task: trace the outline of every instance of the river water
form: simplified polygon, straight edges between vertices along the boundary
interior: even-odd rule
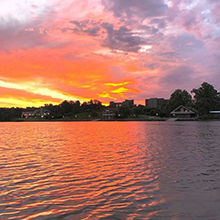
[[[29,122],[22,123],[0,123],[0,219],[70,219],[96,220],[100,219],[121,220],[137,220],[141,219],[158,220],[220,220],[220,122]]]

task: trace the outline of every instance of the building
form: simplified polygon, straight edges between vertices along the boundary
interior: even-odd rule
[[[35,116],[38,118],[45,118],[49,116],[50,115],[50,111],[49,111],[44,108],[41,108],[35,111]]]
[[[23,111],[21,115],[22,118],[31,118],[35,117],[35,111]]]
[[[167,103],[168,100],[167,100],[163,98],[150,98],[152,99],[147,99],[145,100],[145,104],[146,108],[160,108]]]
[[[123,103],[122,102],[118,102],[110,101],[109,107],[113,108],[117,108],[123,105]]]
[[[197,116],[197,112],[194,110],[184,106],[180,105],[180,106],[173,110],[170,114],[171,115],[176,118],[181,118],[185,119],[196,118]]]
[[[105,120],[112,120],[116,118],[116,114],[115,111],[109,109],[105,109],[107,110],[103,111],[102,115],[102,119]]]
[[[122,102],[118,102],[110,101],[110,102],[109,106],[115,108],[122,107],[120,106],[125,105],[131,108],[132,107],[134,106],[134,100],[126,100]]]
[[[125,105],[129,107],[133,107],[134,105],[134,100],[126,100],[122,103]]]
[[[50,111],[49,111],[44,108],[39,108],[41,109],[37,109],[33,111],[23,111],[21,115],[22,118],[45,118],[49,116],[50,116]]]
[[[115,105],[116,108],[121,107],[123,104],[123,102],[116,102]]]

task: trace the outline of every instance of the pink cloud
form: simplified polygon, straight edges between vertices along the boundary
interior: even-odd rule
[[[138,100],[153,97],[169,97],[175,88],[182,87],[188,89],[193,88],[202,83],[195,79],[212,82],[219,89],[218,85],[215,79],[219,72],[220,67],[218,62],[220,55],[216,49],[219,45],[219,10],[220,4],[214,0],[188,2],[181,0],[173,0],[171,5],[161,0],[157,1],[149,0],[128,1],[118,0],[88,0],[84,1],[58,0],[36,4],[27,4],[23,2],[13,6],[13,17],[9,11],[0,11],[0,17],[4,17],[0,23],[0,57],[1,61],[0,70],[0,78],[12,83],[23,83],[46,82],[41,86],[45,86],[51,91],[59,92],[62,97],[75,97],[86,100],[92,98],[100,99],[105,102],[115,99],[131,98]],[[24,96],[30,99],[36,100],[36,96],[43,94],[33,94],[33,98],[24,88]],[[45,96],[41,99],[49,102],[58,98]],[[24,13],[22,18],[18,16],[22,9]],[[111,84],[119,85],[113,89]],[[12,89],[10,95],[16,92]],[[2,96],[7,96],[4,92]]]

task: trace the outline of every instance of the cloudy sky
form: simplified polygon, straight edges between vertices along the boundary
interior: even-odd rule
[[[159,97],[168,98],[175,89],[185,89],[189,91],[200,86],[205,81],[214,85],[216,89],[220,90],[220,0],[52,0],[48,1],[42,0],[0,0],[0,106],[39,106],[45,103],[59,103],[64,100],[76,100],[87,101],[91,99],[97,99],[107,104],[110,100],[120,101],[126,99],[135,99],[137,103],[143,103],[144,98]]]

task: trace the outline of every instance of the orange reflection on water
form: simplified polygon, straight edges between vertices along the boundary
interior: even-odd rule
[[[28,220],[41,217],[60,216],[67,213],[75,219],[74,216],[83,216],[83,219],[97,219],[109,216],[113,218],[129,219],[134,213],[139,212],[146,216],[149,214],[155,215],[158,210],[148,208],[159,205],[164,202],[158,198],[154,197],[154,194],[159,191],[158,175],[154,169],[154,156],[146,144],[148,138],[143,130],[143,126],[139,123],[133,122],[122,123],[108,122],[56,122],[52,123],[22,123],[19,128],[14,128],[13,123],[8,127],[12,126],[14,130],[13,136],[10,132],[4,140],[9,142],[9,146],[14,146],[13,151],[9,151],[5,157],[16,159],[15,165],[7,168],[13,177],[7,183],[8,190],[15,193],[18,199],[16,204],[13,205],[15,210],[22,216],[26,216],[24,219]],[[4,178],[9,178],[6,173]]]
[[[49,210],[51,211],[46,211],[36,214],[34,214],[28,217],[24,218],[26,220],[30,220],[36,218],[41,218],[41,217],[53,215],[59,213],[59,211],[57,210]]]

